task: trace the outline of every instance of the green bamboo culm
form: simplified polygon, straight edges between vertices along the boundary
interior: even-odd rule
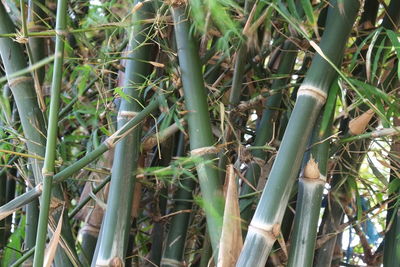
[[[294,227],[291,237],[291,243],[288,262],[288,267],[294,267],[298,266],[311,267],[313,263],[318,224],[324,186],[326,182],[327,170],[327,166],[329,155],[329,150],[330,142],[328,138],[331,133],[332,126],[337,94],[339,89],[338,83],[334,82],[330,90],[328,99],[323,111],[319,117],[317,125],[313,133],[312,144],[318,144],[312,146],[310,155],[308,158],[299,180]],[[324,121],[328,121],[327,125],[323,125]]]
[[[124,138],[121,142],[116,145],[114,156],[114,162],[112,168],[112,175],[107,203],[107,208],[105,213],[95,254],[92,263],[97,266],[107,266],[118,263],[124,262],[131,223],[131,210],[137,162],[140,150],[141,125],[139,125]],[[129,52],[127,60],[123,84],[123,89],[124,93],[130,99],[121,99],[121,104],[118,115],[118,129],[124,126],[124,124],[137,114],[142,108],[140,104],[141,100],[141,87],[145,82],[151,72],[151,66],[148,62],[152,57],[151,51],[153,48],[152,44],[147,41],[152,29],[151,24],[140,22],[154,15],[152,9],[152,3],[145,3],[141,9],[133,14],[132,21],[133,26],[130,33]],[[143,1],[135,1],[135,5]]]
[[[388,205],[388,211],[386,221],[387,225],[391,226],[389,230],[385,235],[384,253],[383,260],[383,266],[386,267],[396,266],[400,261],[400,240],[399,236],[400,230],[400,213],[399,209],[396,205],[396,200]],[[390,181],[397,179],[399,179],[397,171],[393,171],[400,163],[400,141],[399,137],[393,137],[391,148],[391,165],[395,166],[393,170],[391,168]],[[395,117],[394,122],[395,126],[400,126],[400,117]],[[398,191],[389,197],[396,198],[400,192]]]
[[[302,158],[312,129],[319,112],[326,99],[327,93],[337,73],[331,65],[320,54],[316,54],[304,81],[299,89],[297,100],[282,141],[279,151],[272,168],[266,185],[249,228],[243,249],[238,260],[237,266],[264,266],[271,249],[277,237],[280,233],[280,226],[296,176],[300,167]],[[343,7],[339,8],[337,1],[331,1],[325,31],[320,43],[320,47],[323,53],[334,65],[338,66],[342,59],[343,52],[359,8],[359,0],[349,0],[340,3]]]
[[[202,196],[202,203],[205,211],[208,229],[210,236],[215,260],[217,260],[218,250],[218,246],[221,234],[224,203],[221,180],[217,169],[212,162],[215,158],[214,140],[212,135],[207,100],[198,52],[197,46],[194,39],[190,33],[190,24],[187,13],[187,7],[182,4],[173,4],[172,9],[177,47],[178,56],[184,94],[185,104],[186,108],[189,112],[187,118],[189,131],[191,155],[201,157],[202,162],[198,163],[196,167]]]
[[[37,199],[28,204],[26,208],[26,214],[27,222],[25,229],[25,247],[29,249],[35,246],[36,240],[36,236],[38,224],[39,210],[39,203]],[[37,30],[43,26],[43,20],[46,15],[42,8],[45,0],[34,1],[30,0],[28,8],[27,27],[28,30]],[[29,44],[26,46],[29,51],[30,59],[30,65],[37,63],[45,57],[45,38],[29,38]],[[45,67],[43,66],[31,72],[34,78],[35,76],[34,82],[38,88],[42,85],[45,77]],[[42,104],[42,111],[44,106],[43,99],[42,95],[38,95],[37,97]],[[36,184],[35,182],[35,178],[31,173],[30,178],[32,184]],[[40,90],[36,90],[37,93],[42,91]]]
[[[28,19],[27,17],[28,25],[28,30],[35,32],[42,30],[47,30],[43,22],[46,17],[46,13],[44,11],[43,7],[45,7],[45,0],[29,0],[28,13]],[[32,53],[31,63],[34,64],[45,58],[45,38],[29,38],[29,46]],[[34,71],[40,86],[43,82],[45,77],[45,68],[44,66]]]
[[[34,259],[34,267],[39,267],[43,266],[45,249],[47,234],[47,228],[53,179],[55,168],[56,146],[58,127],[58,117],[60,102],[60,95],[63,69],[64,49],[65,36],[67,12],[67,0],[61,0],[57,3],[56,26],[56,36],[55,59],[53,70],[49,116],[45,157],[42,170],[43,180],[43,188],[42,197],[40,200],[40,209]]]
[[[32,77],[20,72],[28,67],[24,52],[21,46],[10,38],[0,38],[0,52],[7,78],[8,83],[11,89],[17,108],[22,126],[27,147],[30,154],[42,157],[45,155],[45,125],[42,112],[39,108]],[[1,2],[0,5],[0,15],[2,22],[0,25],[0,34],[9,34],[15,32],[15,27]],[[30,231],[37,222],[37,218],[31,211],[35,205],[31,205],[28,209],[27,213],[29,226],[26,233],[27,237],[27,245],[30,246],[35,243],[36,231]],[[35,184],[40,184],[42,177],[41,173],[42,161],[35,159],[30,159],[30,168],[35,179]],[[71,240],[72,236],[68,222],[64,222],[63,231],[66,235],[67,243]],[[56,259],[60,259],[67,262],[65,253],[61,249],[57,251]],[[57,192],[58,198],[62,196],[58,187]],[[22,202],[22,205],[32,202]],[[38,199],[36,197],[30,200]],[[36,210],[38,205],[37,201]],[[14,74],[21,73],[18,75]]]
[[[182,212],[172,217],[171,221],[161,262],[161,267],[167,267],[182,266],[183,264],[184,255],[187,232],[190,220],[190,213],[186,212]],[[190,177],[180,177],[181,181],[180,186],[174,195],[174,212],[189,210],[192,208],[193,191],[196,187],[196,182]],[[176,157],[183,157],[185,149],[185,137],[183,133],[180,134]]]
[[[288,40],[282,45],[282,50],[281,61],[276,74],[289,77],[282,79],[277,79],[272,83],[271,90],[275,93],[268,97],[264,105],[264,110],[260,121],[260,125],[256,128],[255,140],[252,145],[255,147],[261,147],[270,142],[273,137],[273,125],[276,120],[283,97],[283,90],[286,86],[293,69],[297,54],[298,49],[294,43]],[[261,171],[265,163],[265,160],[268,154],[265,150],[261,149],[250,150],[253,160],[249,164],[248,170],[246,172],[245,177],[253,187],[257,186]],[[253,214],[253,208],[254,196],[240,198],[241,219],[247,224]],[[244,184],[240,193],[243,196],[253,193],[254,191],[249,185]]]

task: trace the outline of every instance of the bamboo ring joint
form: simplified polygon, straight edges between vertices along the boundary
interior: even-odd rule
[[[183,263],[174,259],[167,258],[163,258],[161,261],[161,265],[176,266],[183,266],[181,267],[186,266]]]
[[[302,179],[304,181],[311,183],[315,183],[325,185],[326,183],[326,176],[325,176],[321,174],[320,174],[319,178],[316,179],[314,178],[301,177],[300,179]]]
[[[304,85],[300,86],[297,96],[304,95],[306,95],[314,98],[321,103],[325,103],[325,102],[327,98],[327,93],[320,89],[320,88],[310,85]]]
[[[29,76],[20,76],[9,80],[8,83],[10,87],[12,87],[16,86],[21,83],[29,81],[30,83],[33,79],[33,78]]]
[[[214,154],[218,152],[218,149],[214,146],[209,146],[205,147],[198,148],[191,150],[190,154],[193,156],[202,156],[208,154]]]
[[[273,225],[269,224],[262,224],[255,222],[251,222],[250,226],[249,224],[249,229],[251,228],[253,231],[258,233],[268,239],[276,241],[278,235],[276,229],[278,225],[276,224]]]
[[[91,226],[93,225],[85,224],[81,229],[80,231],[82,232],[86,232],[90,233],[94,236],[98,236],[99,232],[100,229],[97,227]]]
[[[67,36],[68,34],[69,33],[65,30],[59,29],[55,29],[55,32],[57,36]]]
[[[118,112],[118,114],[117,119],[127,118],[131,119],[137,116],[138,114],[138,112],[130,111],[122,111]]]
[[[104,144],[108,147],[106,148],[110,149],[114,148],[116,142],[114,142],[114,137],[115,139],[114,135],[111,135],[111,136],[107,138],[104,142]]]

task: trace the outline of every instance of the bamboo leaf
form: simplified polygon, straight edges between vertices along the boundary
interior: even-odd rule
[[[314,26],[316,24],[316,20],[314,14],[312,5],[310,0],[301,0],[301,4],[303,9],[310,24]]]
[[[400,43],[399,39],[398,34],[397,34],[391,30],[386,30],[388,36],[391,41],[394,48],[395,49],[398,60],[398,64],[397,69],[398,78],[400,79]]]
[[[329,91],[329,92],[327,100],[325,104],[324,112],[322,117],[321,124],[319,132],[319,134],[321,137],[325,134],[328,129],[329,125],[331,125],[331,120],[332,116],[335,111],[337,94],[338,94],[340,87],[339,89],[338,83],[336,80]]]

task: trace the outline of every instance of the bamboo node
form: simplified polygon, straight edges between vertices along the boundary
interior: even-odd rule
[[[139,114],[138,112],[130,111],[120,111],[119,113],[118,111],[117,119],[129,118],[130,119],[135,117]]]
[[[13,87],[23,82],[29,82],[27,81],[32,82],[33,80],[33,78],[29,76],[20,76],[9,80],[8,83],[9,86],[12,87]]]
[[[272,229],[272,233],[276,238],[279,237],[279,236],[281,232],[280,228],[280,224],[277,223],[273,225]]]
[[[114,142],[112,137],[114,136],[111,136],[105,140],[104,143],[107,147],[109,149],[110,149],[114,148],[115,144],[115,142]]]
[[[42,170],[42,175],[44,178],[49,177],[53,177],[54,176],[54,172],[49,172],[45,169]]]
[[[37,192],[42,192],[43,190],[43,183],[39,183],[35,188],[36,188]]]
[[[213,154],[218,153],[219,149],[214,146],[209,146],[207,147],[203,147],[194,149],[190,151],[191,156],[202,156],[208,154]]]
[[[162,266],[166,265],[169,266],[182,266],[182,267],[186,265],[182,262],[178,261],[174,259],[166,258],[162,258],[161,263]]]
[[[99,233],[99,228],[92,225],[86,223],[81,229],[80,231],[83,233],[84,232],[89,233],[93,236],[97,237]]]
[[[252,221],[249,226],[249,230],[256,232],[261,235],[267,239],[274,241],[278,238],[276,237],[279,236],[280,230],[280,225],[278,224],[270,225],[272,224],[263,224],[258,222],[254,222]],[[276,235],[276,233],[278,230],[278,235]]]
[[[54,30],[57,36],[67,36],[68,34],[69,33],[65,30],[60,29],[56,29]]]
[[[327,93],[320,89],[320,88],[310,85],[301,85],[298,92],[297,97],[298,97],[301,95],[306,95],[314,98],[321,103],[325,103],[325,102],[327,98]]]

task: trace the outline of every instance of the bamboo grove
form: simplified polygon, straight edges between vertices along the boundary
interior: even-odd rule
[[[400,1],[396,0],[125,0],[100,1],[2,0],[0,6],[0,266],[160,266],[167,267],[190,266],[249,266],[379,266],[390,267],[400,266],[400,81]]]

